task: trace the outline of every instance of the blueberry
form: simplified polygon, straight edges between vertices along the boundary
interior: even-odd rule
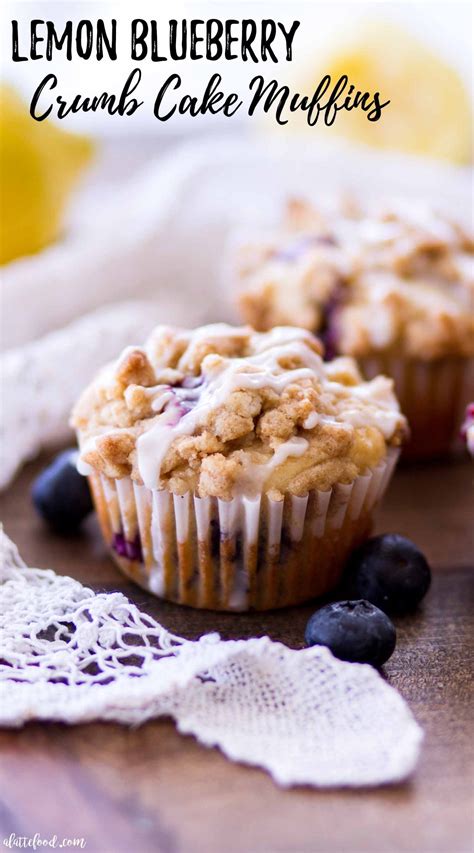
[[[411,541],[397,534],[387,534],[370,539],[353,554],[349,563],[348,572],[356,596],[366,599],[388,613],[402,613],[414,610],[428,590],[431,580],[430,568],[424,556]]]
[[[319,645],[327,646],[336,657],[346,661],[372,664],[379,668],[393,653],[396,642],[396,632],[393,624],[386,614],[369,602],[364,600],[346,601],[330,603],[314,613],[307,623],[305,634],[305,641],[308,646]]]
[[[114,533],[112,543],[112,548],[116,551],[118,555],[134,561],[143,562],[142,548],[139,534],[138,532],[133,540],[127,540],[123,533]]]
[[[49,466],[44,469],[34,482],[32,490],[32,500],[40,516],[54,529],[59,532],[73,532],[91,511],[93,507],[87,479],[76,471],[77,450],[69,449],[59,454]]]
[[[334,358],[338,353],[339,334],[338,331],[338,318],[346,296],[346,290],[342,283],[338,282],[333,289],[325,303],[321,304],[321,323],[316,333],[321,339],[324,345],[324,360],[328,361]]]

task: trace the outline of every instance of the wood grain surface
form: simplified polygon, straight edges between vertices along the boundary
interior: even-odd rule
[[[385,669],[388,680],[401,691],[426,732],[420,765],[409,783],[373,790],[320,792],[304,788],[281,791],[263,771],[230,763],[216,750],[206,750],[189,737],[178,736],[171,721],[158,720],[133,730],[114,724],[90,724],[71,728],[56,724],[30,724],[21,731],[0,731],[0,842],[11,833],[21,836],[84,838],[88,852],[110,853],[158,851],[162,853],[344,853],[396,851],[423,853],[470,853],[474,848],[473,614],[474,602],[473,530],[474,466],[467,462],[399,469],[378,520],[377,530],[408,534],[427,554],[435,571],[432,589],[418,614],[396,620],[399,645]],[[0,515],[10,536],[16,541],[26,561],[70,575],[98,590],[119,589],[171,630],[190,638],[213,629],[230,638],[269,635],[294,647],[301,647],[305,623],[314,605],[264,614],[227,615],[194,611],[160,602],[122,578],[106,555],[93,517],[80,535],[63,540],[47,532],[32,510],[29,498],[30,483],[45,460],[28,466],[0,502]]]

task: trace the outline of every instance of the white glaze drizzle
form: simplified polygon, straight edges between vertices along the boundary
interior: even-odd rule
[[[377,376],[371,381],[348,387],[332,382],[328,384],[328,388],[341,395],[341,387],[346,396],[358,399],[368,404],[362,408],[357,407],[344,409],[340,416],[344,422],[351,424],[355,427],[373,426],[380,430],[386,440],[390,439],[400,424],[401,418],[399,409],[394,406],[393,381],[386,376]]]
[[[292,327],[279,327],[266,334],[252,333],[252,355],[239,358],[209,354],[202,360],[200,377],[187,376],[183,385],[160,384],[142,389],[151,400],[153,412],[157,415],[155,423],[138,437],[136,445],[138,470],[145,486],[152,489],[157,488],[160,479],[162,463],[173,441],[178,437],[195,434],[209,419],[210,413],[224,406],[234,391],[269,388],[280,395],[288,385],[296,381],[309,380],[319,389],[321,398],[343,397],[364,402],[360,407],[348,405],[335,415],[312,411],[303,424],[303,429],[313,430],[322,422],[329,422],[336,427],[347,428],[372,425],[377,427],[388,440],[403,421],[394,398],[392,381],[382,377],[357,385],[348,386],[329,380],[324,363],[314,348],[314,338],[308,331]],[[302,456],[310,444],[305,438],[294,436],[276,448],[270,458],[262,463],[248,462],[243,477],[254,487],[262,486],[273,471],[291,456]],[[188,346],[181,361],[188,359],[190,351],[201,341],[248,337],[251,331],[245,327],[237,329],[223,324],[215,324],[192,332],[183,330],[181,334]],[[81,456],[95,447],[97,435],[88,439],[82,448]],[[79,460],[78,467],[82,474],[91,474],[90,466]],[[282,367],[282,362],[296,364],[294,368]],[[103,432],[114,432],[118,430],[105,428]]]
[[[309,446],[308,440],[302,437],[294,436],[281,444],[276,448],[273,454],[266,462],[256,464],[249,461],[245,469],[245,473],[242,479],[242,487],[248,494],[261,491],[266,482],[274,470],[280,466],[291,457],[300,457],[306,452]]]
[[[178,437],[194,434],[197,428],[207,422],[210,413],[225,404],[232,392],[239,390],[270,388],[280,395],[290,383],[304,379],[321,382],[330,390],[345,396],[354,395],[374,405],[345,410],[339,418],[312,412],[303,426],[307,429],[314,429],[321,419],[335,424],[340,420],[353,426],[376,425],[386,438],[390,438],[400,423],[400,413],[393,404],[392,383],[384,379],[349,387],[327,380],[322,359],[309,344],[314,340],[309,332],[292,327],[279,327],[257,337],[253,355],[243,358],[227,358],[211,355],[204,358],[201,366],[203,385],[192,389],[158,386],[153,405],[154,412],[163,412],[153,427],[141,435],[137,442],[137,462],[140,475],[148,488],[156,488],[160,476],[162,463],[173,441]],[[258,479],[266,480],[271,470],[283,463],[289,455],[299,455],[308,447],[299,440],[286,442],[278,448],[269,462],[263,464]],[[198,330],[198,340],[228,337],[225,323]],[[303,366],[290,369],[281,367],[281,359],[300,360]],[[180,415],[180,402],[190,402],[194,404],[190,410]]]
[[[310,430],[315,428],[319,421],[319,414],[314,410],[306,419],[303,423],[303,429]]]
[[[166,409],[152,428],[141,435],[137,442],[137,468],[146,487],[155,488],[159,480],[162,462],[172,442],[180,436],[192,435],[199,426],[207,421],[210,413],[226,403],[232,391],[270,388],[280,395],[289,384],[302,379],[324,380],[324,369],[322,359],[308,344],[313,339],[309,332],[291,327],[281,327],[257,338],[256,354],[243,358],[226,358],[209,355],[203,359],[201,367],[204,384],[197,388],[190,389],[162,387],[152,405],[155,411]],[[225,335],[224,323],[217,327],[211,326],[207,335],[204,328],[199,330],[200,339],[214,339],[218,334]],[[289,370],[281,367],[280,360],[286,357],[293,359],[298,358],[304,366]],[[195,402],[195,406],[177,421],[180,399]],[[170,395],[176,397],[176,406],[170,400]]]

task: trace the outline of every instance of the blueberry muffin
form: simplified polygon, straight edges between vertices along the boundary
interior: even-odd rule
[[[353,360],[346,358],[323,362],[321,343],[308,331],[292,327],[276,328],[266,334],[220,324],[191,331],[159,326],[143,347],[131,347],[97,376],[78,401],[72,417],[80,445],[79,470],[89,477],[104,537],[116,562],[131,578],[162,598],[198,607],[228,610],[265,609],[297,603],[326,592],[338,582],[348,554],[369,535],[373,512],[388,483],[407,425],[393,393],[391,380],[381,376],[364,383]]]
[[[459,432],[462,413],[474,385],[474,313],[473,238],[459,225],[413,202],[362,209],[353,201],[326,215],[298,200],[289,204],[281,231],[241,245],[236,257],[239,305],[244,318],[261,332],[281,324],[299,325],[321,336],[329,359],[341,353],[358,359],[363,374],[369,377],[384,373],[393,377],[398,398],[411,427],[411,439],[406,449],[411,457],[432,456],[446,452]]]

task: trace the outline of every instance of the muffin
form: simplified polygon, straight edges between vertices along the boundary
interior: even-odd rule
[[[373,512],[388,483],[406,427],[389,379],[381,376],[364,383],[353,360],[345,357],[324,363],[321,343],[308,331],[292,327],[276,328],[266,334],[218,323],[192,331],[159,326],[142,347],[130,347],[113,363],[104,368],[80,397],[72,416],[80,447],[79,470],[89,478],[103,534],[115,561],[130,578],[162,598],[196,607],[227,610],[268,609],[297,603],[324,594],[337,583],[348,555],[370,532]]]
[[[474,387],[474,298],[472,237],[459,225],[415,203],[363,209],[354,202],[341,204],[337,210],[325,214],[300,201],[290,202],[281,231],[241,244],[235,258],[239,304],[243,317],[261,332],[280,324],[293,324],[317,333],[325,343],[327,357],[343,354],[358,359],[363,375],[369,378],[382,373],[393,376],[400,405],[410,424],[412,438],[405,449],[411,457],[433,456],[445,453],[457,438],[464,408]]]

